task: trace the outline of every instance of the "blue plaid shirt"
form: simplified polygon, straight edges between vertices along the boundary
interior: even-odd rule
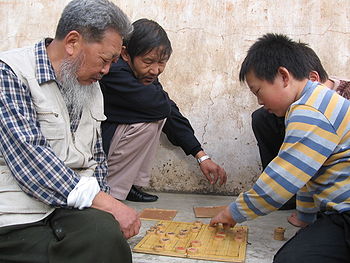
[[[6,163],[22,190],[31,196],[49,205],[57,207],[62,207],[67,206],[67,197],[80,180],[80,176],[64,164],[55,154],[40,130],[36,112],[31,97],[29,88],[20,81],[8,65],[0,61],[0,120],[1,125],[0,130],[0,150]],[[36,78],[39,84],[51,81],[56,81],[56,77],[52,66],[48,58],[45,43],[48,39],[41,41],[35,45],[36,69]],[[94,148],[94,159],[98,164],[95,172],[95,176],[99,184],[102,191],[108,192],[109,188],[106,181],[107,171],[107,167],[105,155],[103,151],[101,137],[99,137]],[[73,133],[77,129],[78,123],[71,123],[71,129]]]

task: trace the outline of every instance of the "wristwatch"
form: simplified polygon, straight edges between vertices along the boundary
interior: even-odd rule
[[[197,159],[198,164],[200,164],[204,161],[208,159],[212,159],[207,155],[205,155]]]

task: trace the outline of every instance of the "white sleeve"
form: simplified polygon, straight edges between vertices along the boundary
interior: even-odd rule
[[[70,193],[68,196],[67,201],[67,205],[75,208],[82,209],[86,207],[90,207],[92,205],[92,201],[100,190],[99,184],[98,183],[95,177],[92,177],[82,176],[79,182],[75,187]]]

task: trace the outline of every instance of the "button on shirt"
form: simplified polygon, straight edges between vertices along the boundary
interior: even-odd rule
[[[62,207],[67,206],[67,198],[69,194],[79,182],[80,176],[64,164],[63,161],[56,157],[49,144],[41,132],[38,124],[36,112],[30,94],[29,88],[20,81],[8,65],[0,61],[0,120],[1,125],[0,130],[0,151],[6,163],[22,190],[31,196],[49,205],[57,207]],[[45,43],[49,43],[50,39],[40,41],[35,46],[36,70],[36,78],[39,84],[51,81],[57,82],[53,68],[48,58]],[[102,191],[108,192],[109,188],[106,183],[107,167],[104,153],[102,147],[102,139],[99,137],[94,148],[93,158],[98,164],[95,170],[95,176],[99,184]],[[71,124],[71,131],[74,133],[78,126],[77,122]]]

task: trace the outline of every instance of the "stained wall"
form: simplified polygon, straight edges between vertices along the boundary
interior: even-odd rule
[[[328,73],[337,76],[350,76],[349,62],[350,48],[350,2],[345,0],[286,0],[282,1],[270,0],[260,1],[248,0],[112,0],[128,14],[132,21],[144,17],[156,20],[166,29],[173,46],[173,54],[160,78],[163,86],[180,108],[183,114],[189,118],[195,131],[205,150],[215,161],[226,169],[228,176],[228,183],[222,187],[209,185],[202,175],[193,157],[185,155],[181,149],[172,146],[163,135],[153,168],[150,188],[155,190],[203,193],[236,194],[250,187],[260,173],[260,163],[257,146],[251,130],[251,113],[260,106],[247,87],[238,82],[239,68],[248,48],[259,37],[266,32],[283,33],[294,39],[309,43],[320,57]],[[0,0],[0,51],[34,43],[39,39],[46,36],[53,36],[58,19],[63,8],[69,1],[65,0]]]

